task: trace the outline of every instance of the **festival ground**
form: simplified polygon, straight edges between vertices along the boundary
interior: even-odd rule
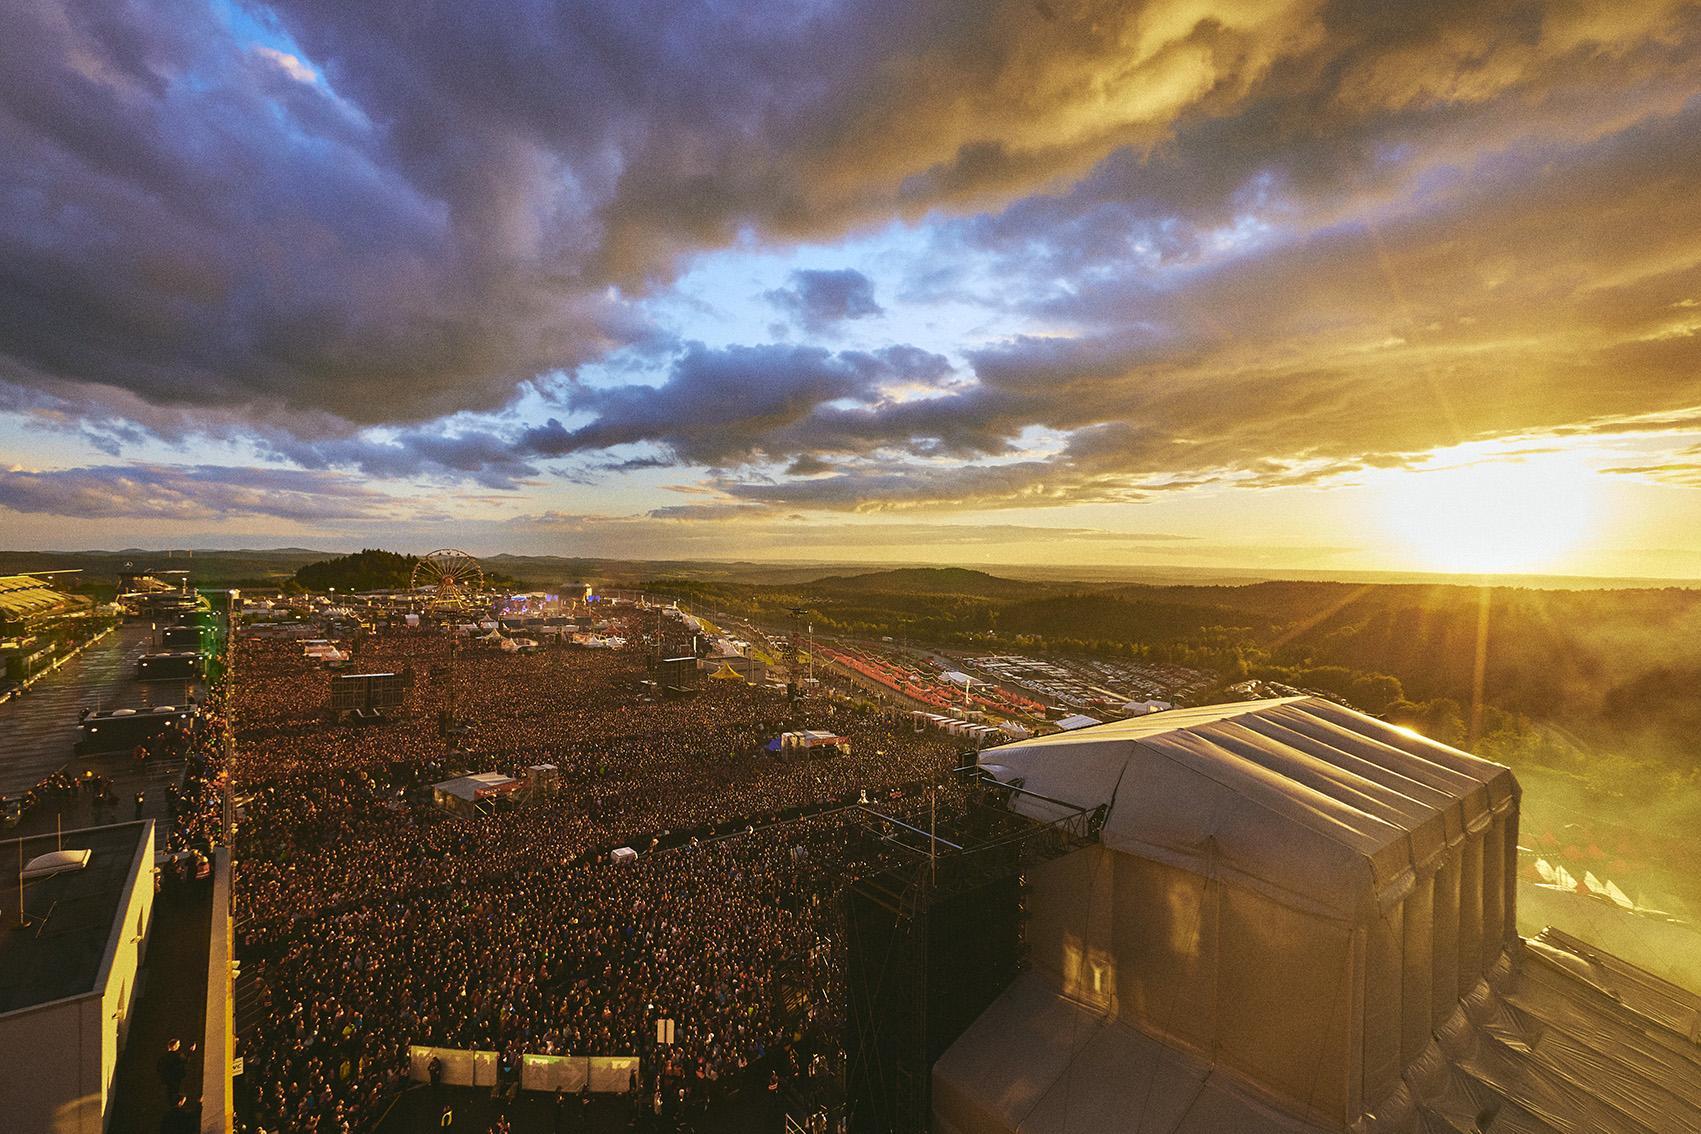
[[[626,1131],[687,1132],[694,1134],[766,1134],[783,1130],[783,1118],[767,1097],[726,1101],[681,1115],[654,1115],[650,1110],[637,1108],[626,1096],[594,1096],[588,1106],[571,1097],[559,1110],[550,1094],[522,1091],[511,1103],[497,1099],[489,1089],[442,1087],[435,1094],[429,1086],[420,1085],[405,1091],[376,1127],[377,1134],[440,1134],[442,1106],[451,1106],[454,1134],[485,1134],[496,1129],[499,1116],[507,1114],[513,1134],[613,1134]]]

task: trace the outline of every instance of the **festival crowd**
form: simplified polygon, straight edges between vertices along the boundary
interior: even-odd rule
[[[632,1114],[675,1123],[730,1093],[769,1093],[834,1070],[842,1059],[844,992],[837,896],[852,844],[843,804],[937,781],[954,762],[950,738],[914,731],[908,716],[841,696],[808,695],[794,709],[783,693],[734,681],[705,681],[699,693],[670,699],[646,683],[645,650],[557,649],[528,654],[465,650],[443,633],[398,628],[362,638],[355,671],[413,673],[408,713],[379,724],[336,723],[327,712],[330,677],[291,639],[239,636],[228,694],[215,710],[236,736],[232,769],[239,806],[234,913],[249,1007],[239,1026],[255,1125],[267,1131],[367,1131],[407,1081],[409,1044],[526,1054],[639,1055],[644,1076],[633,1084]],[[459,818],[434,806],[429,784],[458,774],[494,771],[520,777],[539,763],[559,768],[559,789]],[[768,742],[788,728],[822,729],[850,738],[849,754],[771,753]],[[636,861],[611,862],[607,851],[626,844],[641,852]],[[674,1021],[672,1043],[657,1043],[657,1020]],[[632,615],[626,636],[636,643],[647,629]],[[668,656],[688,651],[688,639],[662,643]]]

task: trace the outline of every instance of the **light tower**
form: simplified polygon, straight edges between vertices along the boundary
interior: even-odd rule
[[[790,632],[787,640],[786,657],[788,672],[788,696],[794,706],[800,697],[801,689],[799,681],[800,655],[802,651],[802,621],[809,608],[799,606],[790,608]]]

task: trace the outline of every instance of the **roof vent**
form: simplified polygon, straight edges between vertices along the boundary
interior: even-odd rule
[[[88,849],[73,849],[52,852],[38,856],[30,860],[23,869],[22,878],[27,881],[49,877],[62,873],[77,871],[86,867],[93,853]]]

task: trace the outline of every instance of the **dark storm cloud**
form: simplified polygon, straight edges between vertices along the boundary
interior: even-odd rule
[[[240,517],[261,517],[298,523],[379,518],[387,513],[392,500],[343,475],[297,470],[215,466],[123,465],[44,470],[0,469],[0,507],[14,511],[84,519],[175,520],[203,521]]]
[[[854,269],[804,270],[792,272],[787,287],[766,292],[764,296],[777,306],[793,315],[805,329],[818,332],[829,329],[841,322],[880,315],[884,312],[875,299],[872,280]]]
[[[834,353],[815,347],[776,345],[715,349],[691,343],[676,360],[660,386],[579,387],[569,394],[568,409],[593,417],[589,424],[571,429],[556,419],[524,431],[516,443],[523,453],[547,457],[641,442],[664,444],[682,463],[713,464],[746,458],[829,403],[844,399],[870,399],[882,384],[908,381],[935,382],[950,370],[944,358],[912,347],[893,347],[874,352],[847,351]]]
[[[519,380],[593,356],[640,333],[624,310],[560,274],[569,266],[492,245],[489,233],[461,225],[454,206],[395,162],[389,132],[320,85],[292,77],[272,59],[230,39],[213,13],[180,3],[170,9],[33,5],[14,15],[0,41],[0,200],[0,375],[27,385],[54,379],[107,386],[167,407],[241,407],[252,414],[324,411],[353,422],[403,421],[506,403]]]
[[[460,478],[508,490],[568,456],[717,466],[730,489],[757,504],[846,507],[1122,500],[1205,479],[1278,484],[1458,440],[1701,404],[1691,302],[1701,297],[1697,87],[1701,18],[1689,4],[1595,6],[1508,2],[1358,5],[1306,1],[1213,11],[1183,3],[847,0],[778,13],[771,4],[404,4],[285,0],[252,11],[278,32],[252,44],[199,0],[122,5],[27,5],[7,22],[0,59],[0,378],[27,414],[117,452],[145,437],[255,437],[262,451],[317,471]],[[829,240],[900,216],[940,229],[926,283],[1051,330],[963,351],[966,368],[905,346],[858,355],[790,345],[674,349],[623,296],[664,285],[688,255],[739,241]],[[879,311],[865,276],[800,272],[777,298],[810,328]],[[424,425],[432,417],[507,406],[527,380],[552,389],[564,408],[546,423]],[[658,385],[609,386],[549,377],[633,344],[664,374]],[[1039,456],[1021,438],[1038,427],[1067,440]],[[980,271],[938,272],[960,258]]]
[[[647,333],[606,287],[667,279],[680,257],[752,231],[780,238],[835,235],[852,225],[1022,182],[1003,174],[960,174],[947,188],[918,188],[913,178],[964,153],[998,153],[1033,183],[1085,169],[1113,145],[1160,135],[1181,107],[1233,99],[1293,45],[1304,26],[1294,14],[1206,19],[1107,3],[1060,4],[1049,17],[1025,0],[853,0],[777,15],[771,5],[467,3],[425,6],[286,0],[251,8],[256,24],[276,23],[276,43],[245,42],[219,7],[188,0],[118,6],[30,5],[13,14],[0,47],[0,197],[0,378],[96,383],[170,406],[239,406],[258,416],[322,411],[355,423],[405,422],[506,403],[518,381],[590,358]]]
[[[526,459],[510,438],[488,429],[470,429],[456,433],[430,428],[399,430],[382,439],[354,436],[332,439],[303,440],[288,433],[261,438],[259,446],[270,457],[291,462],[308,469],[348,468],[377,478],[441,478],[470,481],[494,489],[509,490],[538,475],[540,470]]]

